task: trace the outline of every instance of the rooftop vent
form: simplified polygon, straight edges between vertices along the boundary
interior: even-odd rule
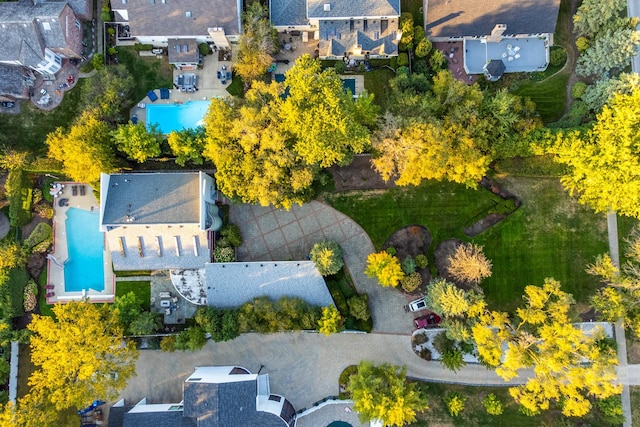
[[[323,5],[323,9],[326,13],[327,12],[331,11],[331,5],[330,3],[326,3]]]
[[[191,18],[192,17],[192,13],[191,11],[187,11],[186,10],[185,15],[187,18]]]
[[[51,30],[51,26],[49,22],[44,22],[42,23],[44,30],[49,31]]]

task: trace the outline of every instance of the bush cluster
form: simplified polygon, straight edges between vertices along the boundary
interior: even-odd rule
[[[224,263],[235,262],[235,252],[233,248],[228,246],[227,247],[217,246],[213,250],[214,261],[220,263]]]
[[[32,188],[28,185],[24,170],[17,168],[9,171],[5,186],[6,196],[9,202],[9,218],[11,226],[19,227],[27,224],[31,219]]]

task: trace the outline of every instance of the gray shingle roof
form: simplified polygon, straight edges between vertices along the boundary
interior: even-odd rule
[[[4,64],[0,64],[0,76],[3,76],[0,80],[0,95],[8,95],[20,98],[26,96],[26,89],[23,85],[23,71],[21,66],[10,65]]]
[[[125,5],[119,1],[111,7],[115,10],[127,10],[131,36],[164,36],[168,37],[185,36],[208,36],[208,28],[219,27],[224,28],[225,34],[237,35],[240,31],[239,24],[238,0],[164,0],[127,0]],[[189,11],[191,16],[186,16]]]
[[[264,296],[276,300],[284,296],[301,298],[308,303],[315,306],[327,306],[334,303],[322,277],[312,261],[279,261],[277,262],[248,262],[226,263],[209,263],[205,265],[205,275],[207,283],[207,293],[208,305],[217,308],[229,308],[238,307],[255,298]]]
[[[361,17],[365,16],[376,17],[391,17],[400,15],[400,0],[307,0],[308,12],[308,17],[318,19],[342,18]],[[329,4],[329,10],[325,10],[325,4]]]
[[[19,2],[0,2],[0,9],[0,54],[0,61],[17,61],[22,65],[35,67],[42,60],[45,47],[55,50],[67,48],[67,41],[60,17],[66,6],[66,2],[49,2],[34,4],[24,1]]]
[[[182,411],[163,411],[161,412],[129,412],[124,414],[122,427],[196,427],[197,424],[190,418],[184,417]]]
[[[196,39],[183,39],[185,38],[178,39],[172,38],[168,40],[168,55],[170,63],[197,63],[199,59],[198,44]]]
[[[333,21],[323,20],[319,21],[320,43],[320,56],[328,55],[341,56],[346,52],[350,52],[357,46],[361,46],[363,52],[369,52],[373,55],[392,55],[397,54],[398,48],[398,42],[396,38],[398,27],[398,19],[388,20],[386,27],[382,32],[381,20],[367,20],[367,26],[365,31],[363,19],[354,21],[354,31],[350,32],[350,20]]]
[[[467,0],[426,0],[427,4],[425,16],[427,36],[434,37],[485,36],[490,34],[496,24],[507,24],[505,35],[548,33],[554,33],[559,10],[560,0],[495,0],[489,1]]]
[[[306,0],[270,0],[270,20],[274,26],[298,26],[307,25],[309,21],[306,14]]]
[[[200,219],[199,178],[198,172],[192,173],[151,173],[117,174],[110,175],[109,187],[104,198],[104,205],[103,225],[179,224],[199,223]],[[127,221],[127,217],[134,217],[133,221]]]

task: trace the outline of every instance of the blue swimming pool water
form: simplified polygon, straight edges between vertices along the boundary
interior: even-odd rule
[[[103,235],[99,230],[99,214],[76,208],[69,208],[67,212],[66,227],[68,254],[68,259],[64,266],[65,292],[79,292],[85,289],[92,289],[99,291],[104,291],[104,267],[103,260],[104,242]]]
[[[352,425],[346,422],[340,421],[335,421],[331,423],[326,427],[352,427]]]
[[[162,133],[169,134],[171,131],[192,128],[202,125],[202,120],[205,115],[210,104],[210,101],[187,101],[183,104],[147,104],[146,109],[146,125],[157,124]]]

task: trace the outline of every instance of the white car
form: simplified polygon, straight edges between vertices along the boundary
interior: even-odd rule
[[[427,305],[424,297],[423,297],[409,303],[408,306],[408,310],[412,312],[418,312],[427,309]]]

